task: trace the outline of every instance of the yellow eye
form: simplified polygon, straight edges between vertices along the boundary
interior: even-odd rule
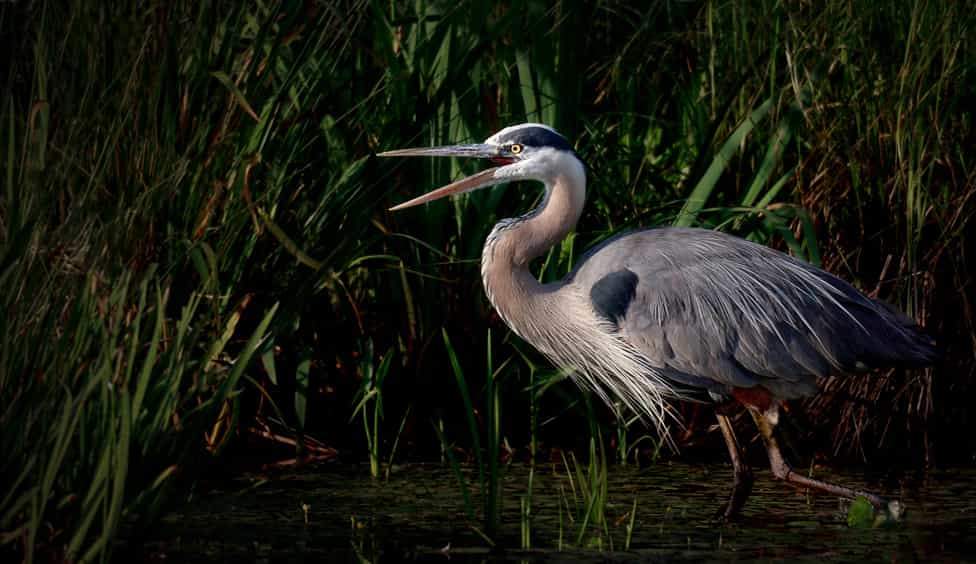
[[[518,154],[522,152],[523,147],[519,144],[514,144],[509,148],[510,152],[514,154]]]

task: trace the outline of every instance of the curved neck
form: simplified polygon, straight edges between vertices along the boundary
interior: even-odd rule
[[[495,226],[488,238],[482,255],[482,274],[484,286],[489,299],[506,321],[531,314],[532,300],[544,291],[543,287],[529,271],[529,263],[559,242],[574,228],[581,214],[585,198],[586,180],[583,165],[574,157],[569,154],[559,157],[565,161],[550,168],[559,172],[545,178],[537,178],[546,185],[546,195],[541,205],[531,213],[516,219],[503,220]]]

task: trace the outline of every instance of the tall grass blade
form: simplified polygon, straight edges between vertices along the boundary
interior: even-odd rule
[[[757,108],[735,129],[722,146],[701,178],[693,189],[673,223],[676,227],[687,227],[693,225],[699,213],[705,205],[711,194],[735,153],[755,126],[759,122],[769,113],[773,106],[773,99],[767,99]]]

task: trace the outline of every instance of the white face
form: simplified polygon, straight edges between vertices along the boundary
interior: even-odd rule
[[[525,123],[504,128],[487,139],[484,144],[499,147],[499,155],[491,160],[497,164],[507,165],[497,169],[496,178],[499,180],[532,178],[544,181],[550,180],[559,170],[575,169],[569,143],[554,129],[544,124],[532,123]]]
[[[537,180],[547,183],[553,182],[559,174],[568,174],[585,178],[585,173],[581,163],[569,152],[546,147],[536,147],[522,146],[510,163],[495,169],[495,179],[499,182],[504,182],[508,180],[531,179]]]

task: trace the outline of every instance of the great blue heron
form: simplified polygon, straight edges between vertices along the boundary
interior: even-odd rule
[[[777,251],[728,234],[702,229],[658,227],[622,233],[586,253],[568,276],[559,282],[539,284],[528,265],[571,232],[581,215],[586,191],[586,169],[565,137],[546,125],[528,123],[505,128],[479,144],[393,150],[379,156],[454,156],[486,158],[498,165],[391,208],[398,210],[469,191],[516,180],[542,181],[546,195],[538,207],[522,217],[501,220],[492,230],[483,249],[481,271],[487,297],[510,328],[561,367],[571,369],[577,382],[610,403],[613,398],[657,424],[664,434],[669,398],[743,404],[759,428],[774,476],[800,488],[814,488],[852,499],[860,496],[897,518],[902,506],[872,493],[816,480],[794,472],[780,452],[774,433],[781,401],[808,396],[817,392],[817,378],[865,367],[925,366],[939,358],[935,344],[910,318],[869,297],[829,273]],[[752,490],[752,471],[744,461],[727,414],[715,410],[733,464],[734,480],[731,496],[722,513],[729,519],[738,513]]]

